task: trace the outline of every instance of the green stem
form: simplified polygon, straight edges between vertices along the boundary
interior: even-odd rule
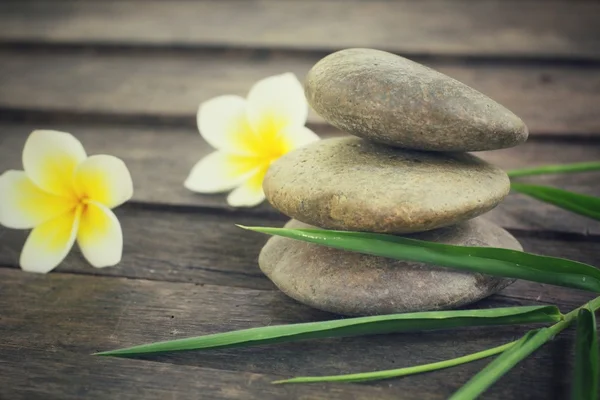
[[[449,400],[471,400],[476,399],[507,372],[543,345],[554,338],[562,331],[576,321],[580,310],[584,308],[588,308],[594,312],[600,308],[600,296],[591,301],[566,314],[561,321],[549,327],[536,330],[530,331],[513,345],[472,378],[456,392],[451,396]]]
[[[600,162],[584,162],[582,163],[578,163],[563,165],[552,165],[508,171],[508,174],[510,178],[536,175],[558,173],[569,173],[590,171],[600,169]]]
[[[329,376],[300,377],[284,380],[274,381],[273,384],[290,383],[329,382],[360,382],[392,378],[416,374],[436,370],[443,369],[485,358],[502,352],[511,347],[516,342],[511,342],[500,346],[448,360],[410,367],[372,372]]]
[[[576,320],[580,309],[584,308],[588,308],[594,312],[600,309],[600,297],[598,297],[564,315],[564,319],[548,328],[554,335],[558,334]]]

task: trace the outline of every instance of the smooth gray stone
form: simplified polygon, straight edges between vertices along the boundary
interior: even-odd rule
[[[499,291],[513,282],[514,280],[432,266],[420,263],[400,261],[329,248],[318,245],[280,237],[272,237],[263,248],[259,257],[260,268],[280,290],[290,297],[311,307],[335,313],[352,316],[360,316],[447,309],[452,309],[472,303]],[[482,218],[478,218],[459,225],[409,236],[414,238],[448,244],[487,247],[496,247],[523,250],[518,241],[505,230]],[[289,228],[315,228],[294,220],[285,225]]]
[[[329,55],[318,62],[309,72],[305,80],[305,94],[313,109],[330,123],[344,131],[357,136],[394,146],[412,149],[435,151],[482,151],[513,147],[526,141],[528,136],[528,129],[522,120],[506,108],[474,89],[450,77],[400,56],[374,49],[346,49]]]
[[[510,191],[510,180],[504,171],[472,155],[464,153],[446,153],[405,150],[378,144],[354,137],[344,137],[321,140],[286,154],[270,166],[263,182],[263,188],[269,203],[289,217],[323,228],[388,233],[408,233],[428,230],[450,225],[476,217],[494,208]]]

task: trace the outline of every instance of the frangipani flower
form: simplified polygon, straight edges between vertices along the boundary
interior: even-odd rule
[[[130,172],[121,160],[113,156],[99,155],[88,157],[81,143],[70,134],[51,130],[38,130],[32,132],[25,144],[22,158],[24,171],[9,170],[0,176],[0,224],[13,229],[33,229],[29,235],[22,251],[20,261],[22,269],[33,272],[47,273],[63,261],[76,241],[88,262],[97,268],[111,266],[121,262],[123,238],[120,224],[111,209],[129,200],[134,193]]]
[[[208,155],[195,165],[185,183],[185,187],[192,191],[203,193],[218,193],[232,190],[227,199],[228,204],[234,207],[251,207],[259,204],[266,198],[262,189],[263,179],[271,163],[286,153],[297,148],[319,139],[317,135],[304,126],[308,115],[308,106],[301,84],[292,72],[270,77],[258,82],[252,87],[246,99],[232,95],[219,96],[200,104],[197,116],[198,127],[202,136],[216,151]]]

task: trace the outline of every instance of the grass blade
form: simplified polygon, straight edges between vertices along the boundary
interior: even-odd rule
[[[411,313],[352,318],[318,322],[262,327],[154,343],[98,353],[95,355],[114,356],[127,356],[163,352],[260,345],[287,342],[308,339],[415,331],[419,331],[474,326],[509,325],[513,324],[555,322],[563,318],[556,306],[529,306],[527,307],[511,307],[477,310],[460,310]]]
[[[290,379],[272,382],[275,384],[300,383],[331,382],[362,382],[379,380],[406,376],[443,369],[463,364],[491,356],[502,352],[510,348],[516,342],[512,342],[504,345],[456,358],[433,363],[410,367],[397,369],[354,374],[314,377],[298,377]]]
[[[420,262],[497,276],[520,279],[592,291],[600,293],[600,270],[586,264],[565,259],[536,255],[519,251],[495,248],[455,246],[407,238],[393,235],[316,229],[299,229],[252,227],[241,227],[255,231],[313,243],[339,249],[403,260]]]
[[[530,168],[521,169],[509,171],[508,174],[511,178],[537,175],[548,174],[567,173],[584,172],[600,170],[600,162],[581,162],[583,163],[578,163],[558,165],[552,165]]]
[[[477,374],[449,398],[449,400],[466,400],[475,399],[490,387],[495,382],[522,360],[532,353],[554,336],[554,331],[549,328],[541,328],[543,329],[530,331],[513,345]]]
[[[592,311],[587,308],[580,308],[577,319],[576,352],[576,360],[572,391],[572,399],[581,400],[594,400],[598,399],[598,344],[595,315]]]
[[[570,211],[593,219],[600,220],[600,198],[581,194],[551,187],[511,182],[511,189],[534,198]]]

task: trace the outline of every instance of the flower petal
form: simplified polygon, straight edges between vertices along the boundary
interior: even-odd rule
[[[81,197],[98,202],[109,208],[113,208],[118,206],[131,199],[133,195],[133,185],[131,176],[128,169],[123,161],[115,157],[107,155],[96,155],[90,157],[80,164],[75,173],[74,181],[75,189],[79,197]]]
[[[52,219],[76,207],[76,203],[70,199],[49,194],[38,188],[27,176],[24,171],[9,170],[0,176],[0,225],[15,229],[30,229],[42,223]]]
[[[320,137],[311,130],[303,126],[294,126],[292,127],[288,127],[281,131],[281,135],[285,138],[285,142],[288,143],[291,149],[295,149],[306,145],[315,141],[320,140]]]
[[[257,158],[240,156],[217,151],[212,153],[205,157],[194,166],[184,185],[188,189],[195,192],[204,193],[218,193],[228,191],[238,186],[248,179],[260,166],[260,162]]]
[[[284,128],[290,126],[301,126],[305,124],[308,113],[308,104],[301,84],[294,74],[290,73],[287,73],[266,78],[256,83],[251,89],[247,97],[248,118],[254,132],[261,133],[267,131],[279,131]]]
[[[23,163],[26,174],[34,183],[46,192],[57,195],[74,197],[74,190],[72,184],[73,174],[78,165],[88,157],[82,145],[75,137],[68,133],[49,130],[37,130],[32,132],[26,142],[23,153]]]
[[[262,187],[262,183],[268,167],[263,167],[242,185],[231,192],[227,198],[228,204],[233,207],[253,207],[258,205],[264,201],[265,195]]]
[[[197,115],[197,122],[200,133],[205,140],[215,149],[237,154],[250,154],[251,150],[249,147],[248,141],[253,139],[254,134],[248,122],[246,106],[246,100],[238,96],[226,95],[214,98],[205,102],[200,105]]]
[[[62,262],[72,247],[74,243],[78,229],[82,209],[78,207],[40,225],[33,229],[25,243],[20,259],[20,264],[23,270],[31,272],[46,273],[52,270]]]
[[[116,265],[121,261],[123,248],[123,236],[121,226],[114,213],[106,207],[96,202],[90,201],[87,205],[82,214],[77,238],[78,244],[86,260],[93,266],[97,268],[112,266]]]

